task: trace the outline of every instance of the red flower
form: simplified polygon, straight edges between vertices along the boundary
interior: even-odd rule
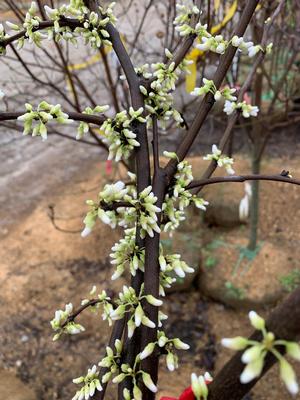
[[[184,390],[184,392],[180,395],[179,400],[194,400],[195,398],[194,394],[191,387],[188,387],[188,388]]]
[[[195,397],[191,386],[187,388],[183,392],[178,399],[179,400],[195,400]],[[208,378],[205,374],[205,382],[208,386],[212,381],[212,379],[208,373]],[[163,397],[159,400],[177,400],[176,398],[170,397]]]
[[[180,396],[178,400],[195,400],[195,398],[191,386],[184,390],[184,391]],[[161,400],[177,400],[176,398],[170,397],[162,397]]]

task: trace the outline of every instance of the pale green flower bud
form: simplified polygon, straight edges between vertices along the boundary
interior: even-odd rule
[[[145,385],[148,389],[154,393],[158,392],[157,391],[157,388],[153,382],[150,375],[147,373],[142,371],[142,378]]]
[[[280,375],[288,390],[292,395],[296,395],[299,391],[299,386],[296,379],[296,375],[295,372],[290,364],[283,358],[281,358],[279,363],[280,367]]]
[[[255,311],[250,311],[249,314],[249,318],[251,323],[254,328],[258,330],[262,330],[265,329],[265,322],[263,318],[258,315]]]

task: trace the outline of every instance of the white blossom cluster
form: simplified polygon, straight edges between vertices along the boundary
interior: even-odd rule
[[[72,399],[73,400],[88,400],[88,399],[93,397],[96,391],[102,391],[103,389],[100,382],[99,377],[99,372],[95,364],[91,369],[88,369],[88,371],[86,375],[73,379],[73,383],[79,385],[79,384],[83,385],[81,389],[77,391],[75,395]]]
[[[32,2],[30,7],[25,17],[25,22],[23,23],[23,27],[26,31],[25,36],[20,38],[17,45],[18,49],[20,49],[24,46],[25,40],[29,40],[29,43],[33,43],[40,48],[42,40],[46,38],[47,36],[37,30],[41,22],[41,18],[37,15],[38,9],[36,2]],[[19,29],[18,25],[12,24],[8,22],[6,24],[14,30],[18,31]]]
[[[105,106],[96,106],[93,110],[91,107],[87,107],[83,112],[83,114],[91,115],[95,115],[97,113],[103,113],[110,109],[108,105],[103,105]],[[78,140],[80,140],[83,136],[89,132],[89,125],[87,122],[81,121],[78,127],[76,138]]]
[[[132,276],[135,276],[138,269],[144,271],[144,265],[145,251],[139,248],[136,243],[136,239],[135,228],[131,228],[124,231],[125,234],[123,238],[111,248],[112,252],[110,255],[112,259],[110,263],[116,266],[114,274],[112,276],[112,280],[119,278],[124,272],[127,266],[128,267]]]
[[[205,95],[208,93],[212,93],[216,101],[223,99],[225,100],[224,107],[223,111],[228,115],[230,115],[236,110],[241,110],[242,114],[244,118],[248,118],[251,116],[255,117],[258,115],[259,109],[257,106],[253,106],[245,101],[236,103],[237,97],[233,95],[236,91],[236,88],[231,88],[227,87],[227,86],[219,90],[216,87],[213,81],[203,78],[203,86],[195,88],[191,93],[191,95],[198,96]]]
[[[50,104],[43,100],[38,106],[36,111],[33,110],[33,105],[25,103],[26,113],[18,117],[18,120],[24,122],[24,128],[23,135],[27,135],[32,133],[32,136],[41,136],[43,140],[47,140],[47,123],[52,120],[54,120],[61,124],[67,124],[73,122],[69,118],[68,114],[64,113],[61,108],[61,104],[53,105]]]
[[[128,287],[124,285],[123,287],[123,291],[119,293],[119,298],[115,303],[119,306],[113,310],[110,315],[111,320],[118,320],[123,318],[126,312],[131,316],[130,317],[127,323],[128,335],[129,339],[133,336],[135,329],[142,325],[146,326],[150,328],[155,328],[154,322],[149,319],[146,315],[141,304],[141,300],[145,299],[154,306],[158,307],[162,305],[162,301],[156,298],[151,295],[143,295],[141,289],[141,294],[137,295],[135,291],[132,287]]]
[[[51,326],[54,331],[57,332],[54,336],[53,339],[54,341],[59,339],[62,334],[70,334],[72,335],[77,334],[85,330],[83,326],[80,325],[69,319],[73,311],[73,307],[72,303],[70,303],[65,306],[65,310],[58,310],[55,312],[55,316],[53,320],[51,322]]]
[[[139,375],[141,375],[142,381],[147,388],[154,393],[156,393],[158,389],[152,380],[150,374],[147,373],[141,370],[136,371],[136,370],[131,368],[128,363],[121,366],[121,374],[113,380],[115,383],[119,383],[123,381],[126,377],[130,377],[133,382],[133,399],[129,391],[126,387],[123,391],[124,400],[142,400],[142,392],[138,386],[137,380]]]
[[[237,97],[233,95],[236,91],[236,88],[231,88],[227,86],[218,90],[215,85],[213,81],[214,80],[209,80],[205,78],[203,78],[203,86],[199,87],[195,87],[195,89],[189,94],[196,96],[200,96],[208,94],[206,93],[211,93],[214,95],[214,99],[217,101],[221,100],[222,98],[226,101],[231,102],[237,100]]]
[[[249,316],[251,324],[254,328],[262,333],[262,341],[251,340],[243,337],[228,338],[222,339],[222,345],[234,350],[245,350],[242,355],[241,360],[246,365],[240,377],[240,381],[245,384],[257,378],[261,375],[264,365],[265,359],[268,353],[272,353],[275,356],[279,363],[281,378],[285,384],[289,392],[294,395],[299,392],[299,386],[296,379],[296,374],[291,365],[280,352],[278,347],[284,347],[287,355],[300,362],[300,347],[297,343],[284,340],[276,339],[274,334],[272,332],[268,332],[266,328],[265,320],[254,311],[250,311]]]
[[[220,149],[214,144],[212,147],[212,153],[207,155],[202,159],[211,161],[213,160],[217,162],[218,167],[225,167],[226,171],[229,175],[231,175],[235,174],[235,172],[232,167],[233,163],[234,163],[233,159],[227,156],[222,155],[222,153]]]
[[[180,33],[178,34],[181,36],[186,36],[195,33],[195,28],[194,30],[191,26],[191,20],[193,16],[196,16],[200,14],[200,11],[197,6],[193,4],[193,1],[189,1],[187,0],[180,4],[176,3],[176,7],[177,15],[174,20],[173,24],[175,25],[175,30]]]
[[[231,42],[232,46],[236,47],[241,51],[248,54],[249,57],[254,57],[259,51],[263,51],[262,47],[259,45],[253,45],[255,44],[251,41],[247,42],[242,38],[244,37],[239,37],[235,35],[232,39]]]
[[[231,40],[227,40],[220,34],[214,36],[207,31],[207,25],[202,25],[199,21],[196,25],[194,29],[191,25],[191,18],[200,14],[200,10],[194,5],[192,1],[187,1],[187,0],[181,4],[176,4],[177,15],[174,20],[175,30],[178,31],[180,36],[186,36],[194,34],[198,36],[200,42],[195,47],[202,51],[210,51],[219,54],[224,54],[229,45],[236,47],[243,53],[247,53],[249,57],[254,57],[259,51],[263,51],[263,48],[259,45],[254,45],[252,41],[246,42],[242,37],[234,36]],[[268,54],[272,48],[272,43],[266,49]]]
[[[112,321],[111,320],[110,315],[113,310],[113,307],[111,299],[107,294],[105,290],[101,290],[103,291],[97,295],[96,299],[83,299],[81,303],[82,306],[89,304],[89,309],[90,307],[91,312],[97,312],[100,307],[103,309],[102,315],[102,319],[108,321],[111,326]],[[90,292],[90,296],[96,295],[95,294],[97,290],[97,286],[96,288],[95,284]],[[91,300],[93,303],[93,305],[91,305]]]
[[[107,24],[111,22],[109,16],[104,16],[104,19],[95,12],[91,12],[89,16],[84,21],[82,27],[76,27],[74,32],[79,34],[84,40],[84,44],[88,44],[94,49],[99,49],[102,45],[106,45],[111,46],[111,41],[109,40],[110,36],[107,30],[105,29]]]
[[[97,218],[101,219],[103,223],[110,225],[114,229],[118,225],[126,228],[138,225],[140,228],[140,233],[143,238],[148,234],[152,238],[155,232],[160,233],[157,214],[162,210],[154,204],[157,202],[157,197],[153,194],[151,186],[146,187],[137,197],[136,189],[131,185],[125,186],[124,182],[119,181],[113,184],[109,184],[105,185],[104,190],[98,194],[98,203],[88,199],[87,203],[91,208],[84,220],[85,228],[82,233],[83,238],[90,234],[96,222]],[[120,206],[118,208],[118,202],[120,202]],[[114,209],[110,209],[114,205]]]
[[[201,42],[195,47],[202,51],[209,51],[220,54],[224,54],[226,50],[230,44],[235,47],[237,47],[239,51],[245,53],[251,58],[255,56],[259,51],[263,51],[263,49],[260,45],[256,45],[251,41],[248,42],[243,39],[243,37],[234,36],[231,40],[224,39],[223,35],[219,35],[213,36],[208,32],[203,29],[199,38]],[[270,53],[272,47],[271,43],[266,49],[267,53]]]
[[[108,184],[104,186],[104,190],[99,193],[97,203],[92,200],[88,200],[87,203],[91,208],[91,209],[87,214],[84,220],[85,228],[81,234],[83,238],[90,234],[96,222],[97,218],[101,219],[103,223],[110,225],[114,229],[117,225],[120,219],[122,219],[122,215],[119,214],[118,208],[114,210],[110,210],[109,207],[113,202],[122,200],[127,193],[127,189],[124,183],[120,181],[113,184]],[[103,203],[107,207],[105,208],[103,207]]]
[[[25,35],[18,39],[17,45],[19,50],[22,48],[27,40],[40,47],[43,39],[54,39],[57,41],[63,40],[70,41],[76,46],[78,37],[82,37],[85,43],[96,49],[100,48],[102,44],[111,46],[110,36],[106,29],[107,23],[115,24],[116,18],[113,13],[113,8],[116,3],[112,3],[105,9],[99,6],[99,14],[93,11],[91,13],[82,0],[71,0],[68,5],[64,4],[57,8],[52,8],[46,5],[44,6],[47,17],[53,22],[53,27],[49,27],[45,29],[46,33],[39,29],[42,19],[37,15],[38,11],[37,3],[33,1],[25,17],[25,20],[22,26],[9,22],[6,23],[9,28],[18,32],[25,28]],[[64,18],[70,16],[78,20],[78,25],[74,29],[61,23]]]
[[[192,61],[184,60],[176,67],[174,61],[172,61],[174,55],[167,49],[165,49],[165,54],[168,60],[168,63],[153,63],[151,66],[151,72],[150,72],[148,63],[136,69],[138,74],[151,82],[147,88],[140,84],[140,90],[145,99],[146,109],[150,115],[156,115],[159,120],[162,121],[164,127],[165,122],[173,118],[179,126],[184,122],[182,116],[174,107],[174,100],[171,91],[174,91],[176,83],[182,71],[188,71],[187,67],[192,63]],[[149,123],[151,120],[149,117],[148,119]]]
[[[158,224],[158,220],[157,213],[161,213],[161,209],[154,204],[157,202],[157,197],[153,194],[152,190],[152,186],[149,186],[143,190],[139,195],[139,202],[140,208],[138,217],[138,223],[141,228],[140,234],[143,239],[147,233],[150,237],[154,237],[154,232],[160,233],[160,228]]]
[[[100,128],[104,133],[104,140],[109,146],[109,154],[108,159],[115,159],[115,161],[120,161],[121,158],[128,159],[135,147],[139,147],[140,145],[137,139],[136,133],[134,131],[134,124],[138,122],[141,123],[146,123],[146,120],[143,116],[143,107],[135,111],[131,106],[128,112],[125,110],[121,112],[117,113],[113,119],[107,119]]]
[[[114,350],[109,346],[106,347],[106,356],[97,364],[101,367],[109,370],[103,375],[102,379],[102,383],[104,384],[111,380],[113,375],[119,372],[119,362],[121,359],[122,347],[122,343],[123,342],[118,339],[114,342]]]
[[[99,14],[93,11],[91,13],[82,0],[71,0],[70,5],[63,5],[57,9],[52,9],[47,6],[44,7],[49,18],[54,21],[54,29],[48,29],[48,37],[50,40],[53,36],[58,42],[62,37],[66,40],[70,40],[73,44],[77,44],[77,37],[79,36],[84,39],[85,44],[89,44],[92,48],[97,49],[103,44],[110,46],[111,44],[110,39],[109,41],[110,36],[106,29],[107,23],[116,24],[116,18],[113,13],[113,10],[115,3],[111,3],[106,9],[99,7]],[[82,26],[78,27],[77,26],[73,32],[69,27],[60,26],[60,19],[69,14],[77,18]]]
[[[160,272],[160,286],[159,290],[161,296],[165,296],[165,288],[170,288],[173,283],[176,282],[176,276],[180,278],[184,278],[187,273],[194,273],[194,268],[190,267],[185,261],[181,260],[181,254],[173,254],[163,255],[163,249],[161,246],[159,258]]]
[[[237,103],[233,101],[226,100],[225,103],[224,107],[224,111],[227,115],[231,115],[235,110],[239,110],[241,111],[244,118],[248,118],[251,116],[255,117],[258,115],[259,109],[257,106],[252,106],[251,104],[247,104],[245,101]]]
[[[172,372],[178,368],[178,357],[176,353],[175,354],[175,349],[180,350],[187,350],[191,347],[189,345],[183,342],[178,338],[171,339],[167,338],[167,337],[163,331],[158,331],[157,337],[157,341],[149,343],[138,356],[140,360],[146,359],[148,357],[153,353],[156,347],[163,349],[167,352],[166,359],[167,368]]]
[[[166,196],[162,207],[164,228],[165,233],[174,231],[185,218],[184,209],[193,203],[196,207],[205,211],[208,204],[208,202],[203,199],[191,194],[189,190],[187,190],[188,185],[192,182],[193,178],[191,165],[187,161],[183,161],[177,164],[177,170],[174,176],[174,180]],[[171,157],[176,157],[176,154],[168,152],[164,152],[164,155]]]

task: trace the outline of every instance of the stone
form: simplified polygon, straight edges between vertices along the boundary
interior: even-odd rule
[[[11,400],[38,400],[33,390],[25,384],[11,372],[7,370],[1,369],[0,372],[0,391],[2,399]]]
[[[217,242],[210,252],[206,252],[199,274],[199,289],[201,293],[208,297],[238,309],[257,309],[269,305],[274,305],[279,301],[288,293],[282,282],[283,276],[286,276],[294,270],[295,266],[290,256],[289,251],[279,246],[269,242],[265,242],[260,244],[255,252],[249,252],[246,247],[247,243],[246,239],[235,237],[231,237],[229,242]]]
[[[207,225],[212,226],[216,226],[230,229],[238,226],[245,223],[240,220],[239,215],[239,204],[235,202],[230,202],[224,203],[223,201],[213,200],[207,208],[206,212],[204,214],[204,221]]]

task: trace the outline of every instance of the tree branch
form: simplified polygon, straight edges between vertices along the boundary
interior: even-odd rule
[[[1,40],[0,41],[0,46],[5,47],[23,37],[26,35],[26,30],[23,30],[5,39]],[[71,27],[69,28],[74,29],[77,27],[81,27],[82,23],[77,19],[65,18],[65,17],[60,20],[59,25],[62,27]],[[33,27],[33,32],[53,27],[55,22],[51,21],[43,21],[41,22],[40,22],[38,27],[34,28]]]
[[[152,140],[153,150],[154,168],[154,174],[159,168],[159,149],[158,126],[157,117],[155,116],[152,117],[153,131],[153,142]]]
[[[252,175],[233,176],[219,177],[214,177],[206,179],[195,180],[188,185],[187,189],[191,189],[195,188],[209,185],[213,184],[230,182],[237,183],[248,181],[271,181],[282,182],[296,185],[300,185],[300,180],[296,179],[290,178],[286,175],[257,175]]]
[[[94,124],[100,126],[101,126],[106,119],[105,115],[101,116],[91,115],[82,113],[74,112],[70,111],[70,112],[66,111],[70,118],[71,119],[75,121],[79,121]],[[18,118],[26,113],[26,111],[22,112],[21,111],[19,112],[1,112],[0,115],[0,122],[2,121],[13,120],[17,120]]]

